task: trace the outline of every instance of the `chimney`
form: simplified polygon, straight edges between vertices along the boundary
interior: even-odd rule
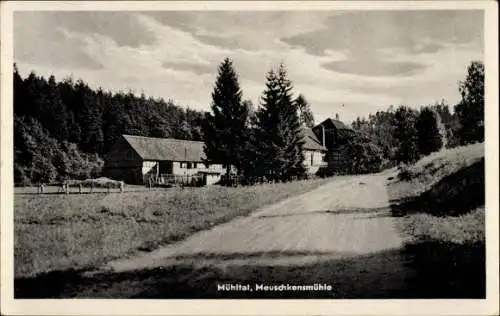
[[[321,125],[322,135],[322,144],[325,148],[326,147],[325,140],[325,129],[324,125]]]

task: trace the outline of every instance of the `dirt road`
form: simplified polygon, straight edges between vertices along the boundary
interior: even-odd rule
[[[407,296],[403,290],[410,272],[405,266],[401,251],[403,242],[394,225],[394,220],[389,213],[388,197],[385,184],[388,174],[338,177],[331,182],[306,194],[288,199],[257,211],[250,216],[237,219],[207,231],[200,232],[185,240],[136,257],[111,262],[99,273],[88,276],[93,281],[73,292],[70,296],[101,297],[183,298],[210,297],[285,297],[392,298]],[[331,287],[326,290],[314,291],[263,291],[261,286],[300,285],[312,285],[316,283]],[[234,285],[229,291],[220,289],[223,284]]]
[[[192,236],[183,242],[165,247],[137,258],[122,260],[109,263],[108,267],[117,272],[162,266],[195,257],[198,264],[241,264],[254,263],[274,264],[307,263],[322,257],[349,257],[373,253],[401,247],[401,239],[393,226],[392,218],[388,217],[388,200],[384,174],[358,177],[340,177],[334,181],[303,195],[291,198],[258,211],[248,217],[238,219]],[[280,256],[279,253],[298,253],[292,256]],[[269,258],[268,253],[277,254]]]

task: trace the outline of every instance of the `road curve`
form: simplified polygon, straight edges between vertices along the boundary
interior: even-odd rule
[[[209,230],[200,232],[179,243],[170,245],[138,257],[110,262],[106,267],[118,272],[157,267],[192,259],[197,265],[212,264],[226,265],[265,264],[285,265],[290,264],[304,264],[322,259],[343,258],[369,254],[402,247],[402,240],[394,226],[393,220],[388,213],[388,198],[385,182],[387,177],[384,173],[376,175],[339,177],[329,183],[309,192],[263,208],[246,217],[237,219]],[[293,255],[280,256],[280,252]]]
[[[83,283],[60,296],[95,298],[279,298],[398,298],[411,296],[408,291],[408,278],[415,278],[414,273],[407,266],[402,249],[403,241],[395,227],[395,219],[390,216],[386,184],[387,173],[370,175],[335,177],[332,181],[312,191],[263,208],[246,217],[239,218],[206,231],[199,232],[184,240],[138,256],[109,262],[103,269],[89,273]],[[219,289],[221,284],[242,284],[252,289],[256,286],[303,285],[320,284],[332,286],[327,290],[315,291],[223,291]]]

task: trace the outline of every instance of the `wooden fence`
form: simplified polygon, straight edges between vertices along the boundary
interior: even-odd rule
[[[54,186],[58,188],[57,193],[61,193],[70,194],[70,188],[78,188],[78,193],[83,193],[85,187],[89,189],[88,193],[94,193],[94,189],[99,188],[105,188],[107,193],[111,193],[111,189],[118,189],[121,194],[124,190],[125,185],[123,181],[117,181],[109,179],[102,180],[100,179],[87,179],[85,180],[66,180],[62,182],[54,183],[50,184],[40,183],[37,187],[37,193],[41,194],[45,193],[45,186]]]
[[[190,175],[180,175],[166,174],[162,174],[157,177],[152,177],[147,180],[146,185],[150,187],[161,186],[201,186],[204,184],[204,180],[203,175],[196,174]]]
[[[307,174],[301,177],[296,176],[292,176],[286,179],[273,179],[270,177],[263,176],[253,177],[248,177],[236,175],[232,175],[228,176],[224,175],[221,178],[220,184],[226,186],[233,186],[233,187],[241,185],[248,185],[268,183],[274,183],[292,181],[304,180],[315,177]]]

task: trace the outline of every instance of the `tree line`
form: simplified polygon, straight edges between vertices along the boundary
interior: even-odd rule
[[[120,135],[126,134],[156,137],[170,137],[179,139],[202,140],[201,132],[204,113],[176,105],[172,100],[166,101],[162,99],[146,98],[143,94],[136,96],[131,91],[114,93],[91,89],[84,81],[67,78],[57,83],[53,75],[47,79],[32,72],[26,78],[22,78],[14,64],[14,180],[17,185],[28,185],[40,182],[49,183],[69,178],[74,179],[82,179],[99,176],[103,165],[103,157]]]
[[[378,111],[367,118],[357,118],[352,124],[353,129],[357,132],[357,139],[349,143],[346,150],[355,154],[353,160],[361,160],[356,171],[370,171],[374,165],[377,170],[401,164],[413,163],[421,157],[444,148],[449,148],[484,141],[484,66],[482,62],[474,61],[467,68],[467,73],[464,80],[459,83],[458,88],[462,98],[454,107],[453,114],[450,110],[450,106],[443,100],[437,104],[422,106],[419,110],[402,105],[396,108],[392,105],[386,111]]]
[[[46,79],[31,72],[24,80],[14,65],[14,178],[16,184],[27,185],[42,182],[48,183],[68,178],[80,179],[100,176],[103,163],[103,157],[120,135],[125,134],[204,141],[207,163],[214,162],[225,164],[228,172],[233,167],[238,175],[250,179],[262,177],[282,181],[303,176],[305,172],[303,149],[303,128],[314,126],[314,118],[309,103],[301,93],[295,99],[292,84],[283,63],[265,75],[265,85],[257,108],[249,100],[245,100],[231,59],[227,58],[219,66],[209,113],[181,107],[172,101],[121,92],[114,93],[91,89],[84,81],[67,78],[57,83],[53,75]],[[468,66],[466,77],[459,85],[461,100],[451,113],[450,106],[443,101],[438,104],[425,106],[418,110],[405,106],[394,107],[371,114],[366,118],[357,118],[352,124],[355,133],[342,149],[349,162],[347,173],[373,172],[402,163],[411,163],[423,156],[445,147],[449,148],[484,140],[484,64],[474,61]]]
[[[232,166],[235,173],[250,182],[258,178],[264,178],[275,181],[286,181],[291,179],[303,177],[306,171],[304,164],[303,146],[305,141],[303,126],[314,126],[314,119],[308,103],[304,96],[300,94],[294,100],[292,83],[288,76],[285,66],[281,64],[275,69],[270,69],[265,78],[265,86],[258,108],[254,109],[252,103],[248,101],[242,101],[242,91],[239,84],[237,73],[230,58],[225,58],[219,67],[212,97],[211,111],[206,114],[203,129],[204,148],[208,163],[223,163],[226,167],[226,174],[230,174]]]

